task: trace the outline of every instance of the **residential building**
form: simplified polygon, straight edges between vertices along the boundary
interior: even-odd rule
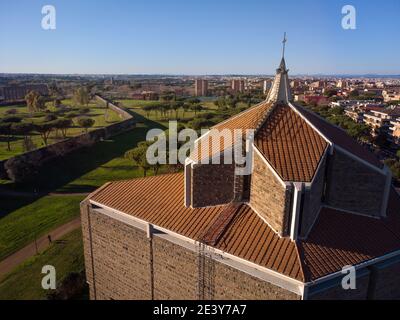
[[[373,135],[380,133],[389,134],[389,130],[391,126],[391,121],[396,119],[396,118],[400,117],[400,106],[395,108],[387,108],[382,110],[378,109],[372,109],[368,112],[364,114],[364,121],[367,125],[371,127]]]
[[[396,119],[395,119],[390,122],[389,135],[389,141],[397,145],[400,145],[400,117]]]
[[[382,95],[383,97],[385,102],[396,101],[400,101],[400,90],[384,90],[382,91]]]
[[[271,87],[272,83],[272,81],[268,80],[264,80],[263,83],[263,94],[267,94],[269,91]]]
[[[240,92],[244,92],[245,90],[245,81],[242,79],[235,79],[231,80],[231,88],[232,92],[236,93]]]
[[[198,96],[207,96],[208,94],[208,81],[203,79],[196,79],[195,82],[195,95]]]
[[[391,184],[390,170],[343,131],[327,122],[315,114],[293,103],[285,61],[283,56],[271,89],[265,101],[215,126],[216,131],[254,130],[254,140],[247,140],[252,160],[244,164],[252,169],[250,175],[237,174],[243,165],[229,163],[211,164],[201,160],[225,155],[225,151],[235,147],[246,136],[239,136],[214,148],[204,148],[213,137],[207,134],[196,141],[194,151],[186,160],[183,173],[179,173],[108,183],[88,196],[81,204],[81,215],[87,280],[89,284],[91,299],[378,299],[400,298],[400,197]],[[343,269],[347,275],[349,265],[354,267],[357,287],[351,291],[342,288]]]
[[[343,112],[354,121],[357,123],[363,123],[364,119],[364,113],[358,110],[347,109]]]

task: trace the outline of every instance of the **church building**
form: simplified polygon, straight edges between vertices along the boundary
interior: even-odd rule
[[[343,131],[305,108],[293,103],[284,53],[267,99],[213,127],[218,130],[253,129],[254,133],[251,149],[251,175],[236,175],[238,165],[203,163],[202,158],[222,155],[238,141],[224,143],[217,149],[204,150],[201,145],[211,137],[205,135],[196,140],[195,151],[186,160],[184,172],[107,183],[87,197],[81,204],[81,215],[87,280],[90,285],[90,299],[339,299],[383,299],[400,298],[400,196],[393,187],[390,170],[369,151],[365,149]],[[355,276],[355,287],[343,286],[343,278],[350,274]]]

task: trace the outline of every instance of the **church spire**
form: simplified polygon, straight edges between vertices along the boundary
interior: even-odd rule
[[[285,31],[282,43],[282,56],[280,64],[276,71],[276,75],[271,88],[267,97],[267,101],[273,103],[288,103],[292,99],[288,75],[288,69],[286,69],[285,56],[285,52],[287,39],[286,37],[286,33]]]
[[[286,32],[284,32],[284,37],[282,43],[283,43],[282,54],[282,59],[284,59],[285,52],[285,48],[287,40],[286,36]]]

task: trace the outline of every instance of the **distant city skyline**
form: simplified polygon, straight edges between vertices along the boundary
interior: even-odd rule
[[[0,5],[0,35],[2,42],[0,53],[0,73],[77,74],[92,74],[215,75],[219,74],[250,75],[273,75],[280,58],[283,32],[287,31],[288,39],[286,53],[287,63],[291,75],[350,75],[400,75],[399,43],[396,39],[400,24],[398,17],[400,10],[400,0],[374,1],[328,1],[306,0],[300,2],[290,1],[214,1],[190,2],[181,0],[161,1],[98,1],[56,0],[49,3],[56,8],[56,30],[43,30],[41,26],[43,1],[34,0],[18,0],[14,1],[2,1]],[[357,30],[344,30],[341,25],[342,6],[352,4],[357,10]]]

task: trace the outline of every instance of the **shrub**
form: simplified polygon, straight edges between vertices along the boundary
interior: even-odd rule
[[[84,108],[80,108],[79,111],[80,114],[88,114],[90,111],[90,109],[85,107]]]
[[[82,117],[78,119],[78,122],[79,126],[84,128],[86,132],[87,132],[89,128],[93,126],[95,122],[94,120],[88,117]]]
[[[22,118],[17,116],[12,115],[10,116],[4,117],[2,120],[3,123],[18,123],[22,121]]]
[[[53,114],[49,114],[45,116],[44,121],[47,122],[52,121],[57,119],[57,116]]]
[[[5,114],[10,115],[14,115],[18,113],[18,110],[16,109],[10,109],[6,111],[5,110]]]
[[[65,117],[70,118],[68,119],[74,118],[80,115],[78,113],[74,111],[71,111],[67,113],[66,112]]]

